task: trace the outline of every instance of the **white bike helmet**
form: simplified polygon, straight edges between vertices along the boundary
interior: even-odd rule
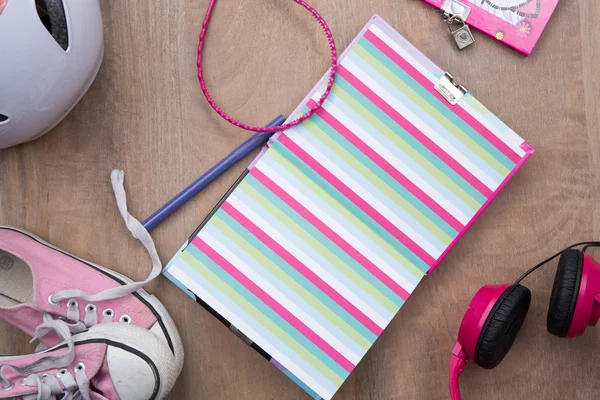
[[[101,65],[103,54],[103,37],[102,22],[99,0],[0,0],[0,149],[35,139],[43,135],[61,121],[90,87]]]

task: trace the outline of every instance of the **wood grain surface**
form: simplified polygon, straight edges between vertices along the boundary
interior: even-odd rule
[[[525,58],[477,32],[477,45],[458,53],[436,11],[418,0],[310,0],[330,24],[339,48],[343,50],[374,13],[378,13],[441,67],[449,71],[479,99],[538,150],[441,264],[420,286],[336,395],[335,400],[448,399],[447,365],[461,317],[472,295],[482,284],[511,282],[526,268],[572,242],[600,238],[600,157],[599,2],[594,0],[563,0],[532,56]],[[142,220],[249,136],[212,113],[199,88],[195,66],[197,37],[208,0],[135,1],[102,0],[106,47],[104,63],[93,86],[72,113],[50,133],[35,142],[0,151],[0,223],[27,229],[68,251],[137,279],[145,278],[151,264],[142,247],[130,236],[119,217],[108,179],[111,168],[124,168],[131,212]],[[246,122],[264,124],[277,114],[290,112],[326,70],[329,60],[325,37],[309,14],[289,0],[219,0],[209,31],[205,63],[208,83],[225,109]],[[545,321],[554,268],[552,264],[525,282],[533,292],[532,310],[512,351],[500,366],[491,372],[469,365],[461,382],[464,399],[597,399],[600,393],[600,327],[575,340],[558,339],[545,332]],[[186,366],[169,399],[308,399],[307,395],[162,276],[148,288],[166,304],[180,329],[186,352]],[[162,259],[166,263],[250,161],[248,157],[152,232]],[[24,334],[0,321],[0,353],[22,353],[31,349]]]

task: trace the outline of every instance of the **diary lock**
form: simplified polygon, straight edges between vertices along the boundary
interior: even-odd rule
[[[448,24],[449,29],[459,49],[463,49],[474,43],[475,40],[469,26],[465,24],[464,20],[460,17],[455,15],[448,18],[446,21]]]
[[[453,38],[459,49],[462,49],[474,43],[475,39],[470,29],[465,22],[470,13],[471,9],[469,5],[464,4],[458,0],[445,0],[441,8],[441,15],[444,21],[447,23]]]

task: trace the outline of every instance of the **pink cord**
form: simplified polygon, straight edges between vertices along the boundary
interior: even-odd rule
[[[247,125],[235,119],[222,110],[213,99],[206,85],[202,64],[202,53],[207,29],[216,0],[210,0],[207,12],[202,27],[199,38],[197,65],[198,69],[198,76],[201,88],[208,102],[215,111],[223,118],[232,124],[246,130],[257,132],[276,132],[284,130],[296,125],[308,118],[320,108],[329,94],[333,85],[337,69],[337,54],[334,39],[330,29],[324,20],[317,11],[303,0],[293,0],[309,11],[317,20],[323,29],[327,37],[331,51],[332,63],[327,87],[324,93],[317,103],[310,108],[309,111],[296,119],[280,126],[272,127],[260,127]]]

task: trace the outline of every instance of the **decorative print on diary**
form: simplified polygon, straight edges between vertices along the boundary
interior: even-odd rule
[[[463,20],[469,26],[477,29],[515,49],[525,55],[530,55],[552,15],[557,5],[559,0],[422,0],[450,15],[455,15]]]

